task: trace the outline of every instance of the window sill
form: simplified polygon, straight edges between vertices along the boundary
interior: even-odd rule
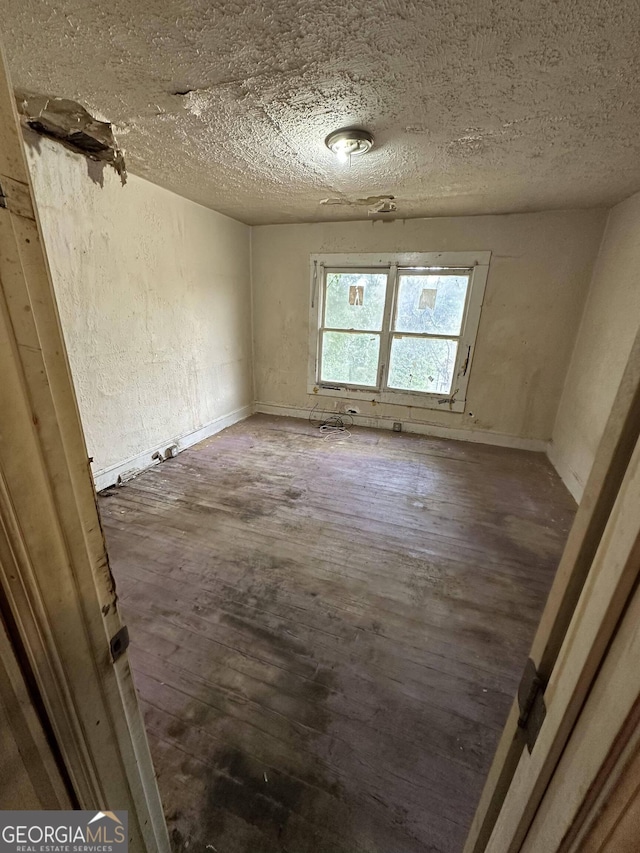
[[[310,385],[307,390],[310,395],[317,396],[326,396],[357,401],[362,401],[416,408],[433,409],[450,412],[465,412],[466,400],[458,398],[452,402],[444,395],[406,392],[389,390],[379,391],[336,385]]]

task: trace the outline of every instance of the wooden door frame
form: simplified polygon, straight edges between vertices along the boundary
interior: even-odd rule
[[[10,760],[16,764],[15,775],[0,786],[7,793],[0,800],[0,808],[71,809],[75,805],[68,787],[68,779],[61,775],[58,756],[44,729],[41,718],[37,711],[31,687],[25,678],[24,667],[18,659],[4,616],[0,611],[0,735],[4,741],[15,744],[15,754]],[[27,805],[23,802],[25,795],[30,797]]]
[[[575,714],[576,720],[552,773],[541,772],[537,778],[546,784],[544,794],[533,816],[523,813],[521,822],[528,824],[523,844],[517,848],[524,853],[547,851],[562,853],[583,853],[586,841],[602,807],[606,804],[628,764],[640,755],[640,630],[640,512],[640,444],[634,463],[634,477],[620,506],[616,503],[616,524],[612,525],[608,543],[604,541],[591,601],[584,601],[585,608],[603,606],[593,599],[609,598],[609,611],[600,622],[599,634],[589,648],[584,648],[585,630],[575,632],[571,649],[560,664],[567,672],[562,688],[569,701],[561,723],[567,727]],[[567,688],[576,676],[570,667],[584,657],[582,676],[597,662],[594,653],[609,634],[608,626],[615,619],[616,623],[606,655],[601,656],[598,671],[578,716]],[[621,582],[612,599],[606,592],[619,571]],[[543,750],[538,759],[539,765],[545,759],[549,767],[552,753],[541,744]],[[632,588],[617,619],[615,615],[628,587]],[[590,621],[586,618],[575,619],[584,625]],[[628,791],[627,802],[633,799],[633,791]],[[636,826],[634,850],[638,843]],[[634,784],[638,795],[638,775]]]
[[[0,60],[0,377],[0,601],[13,626],[12,642],[21,654],[21,663],[28,668],[56,743],[78,807],[88,809],[126,809],[129,813],[130,849],[136,853],[169,853],[169,841],[144,728],[125,648],[114,582],[108,564],[86,448],[23,145],[23,140],[3,52]]]
[[[589,790],[595,761],[603,764],[613,740],[617,738],[640,693],[640,667],[629,668],[630,650],[640,651],[640,636],[635,619],[640,603],[637,590],[640,569],[640,440],[633,455],[545,692],[547,712],[533,751],[523,751],[486,849],[488,853],[538,853],[556,853],[569,830]],[[591,731],[598,730],[598,737],[593,743],[585,744],[579,731],[586,728],[585,713],[592,713]],[[572,751],[581,756],[582,766],[578,769]],[[632,640],[628,639],[630,613],[635,615],[631,623]],[[605,702],[593,698],[598,691],[604,694]],[[568,746],[572,738],[578,749]],[[627,626],[623,632],[621,626],[623,619]],[[555,776],[562,763],[563,772]]]
[[[549,684],[557,660],[618,496],[640,433],[640,331],[635,340],[603,435],[540,622],[533,643],[530,656],[544,686]],[[505,805],[514,777],[525,748],[525,735],[518,723],[521,714],[517,697],[513,703],[464,847],[464,853],[484,853]],[[581,697],[585,698],[590,685],[583,683]],[[529,814],[538,807],[532,801],[527,808]]]
[[[637,849],[637,837],[640,818],[640,699],[632,709],[597,773],[587,778],[590,783],[589,791],[565,836],[560,847],[559,853],[618,853]],[[588,705],[582,718],[587,728],[576,732],[569,747],[582,741],[582,754],[572,753],[575,773],[584,773],[584,745],[597,741],[602,732],[597,728],[598,717]],[[620,713],[620,706],[610,709],[615,713]]]

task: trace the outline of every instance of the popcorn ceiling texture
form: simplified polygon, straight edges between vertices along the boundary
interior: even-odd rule
[[[463,0],[349,0],[267,0],[251,3],[202,0],[115,0],[106,5],[82,0],[3,0],[3,36],[16,88],[73,99],[114,124],[132,172],[249,224],[363,218],[362,204],[320,205],[325,197],[356,198],[393,193],[401,217],[471,214],[612,205],[640,188],[640,103],[636,97],[640,60],[640,2],[628,0]],[[323,139],[332,130],[355,123],[373,131],[377,147],[350,168],[341,166],[324,147]]]

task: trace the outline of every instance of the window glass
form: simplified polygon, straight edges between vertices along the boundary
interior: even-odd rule
[[[392,340],[389,369],[388,386],[393,389],[424,392],[450,394],[458,346],[457,341],[438,338],[428,338],[394,335]]]
[[[387,278],[387,273],[373,274],[357,272],[337,273],[327,272],[326,277],[325,306],[325,327],[338,329],[381,330],[384,312]]]
[[[423,333],[441,335],[458,335],[461,329],[469,278],[463,274],[406,274],[400,273],[396,309],[395,330],[403,332]]]
[[[343,383],[375,387],[377,383],[378,362],[379,358],[380,336],[375,334],[352,334],[344,332],[327,331],[323,333],[322,346],[321,381],[328,382]]]

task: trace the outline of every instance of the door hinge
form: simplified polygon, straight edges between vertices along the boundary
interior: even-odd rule
[[[112,660],[115,663],[127,649],[129,645],[129,635],[127,626],[123,625],[110,640],[110,649]]]
[[[518,689],[518,701],[520,712],[520,716],[518,720],[518,725],[525,733],[527,746],[531,754],[547,713],[544,698],[544,692],[546,688],[546,682],[539,673],[533,660],[528,658]]]

